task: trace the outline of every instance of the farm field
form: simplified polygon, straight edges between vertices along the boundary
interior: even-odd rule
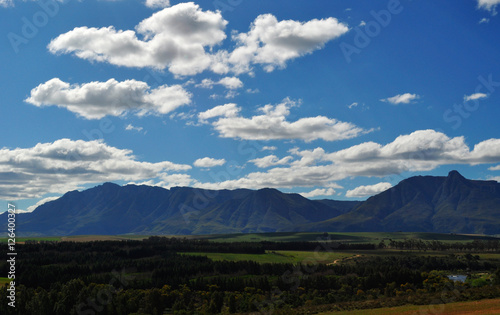
[[[434,240],[444,242],[471,242],[475,240],[499,239],[493,236],[481,235],[455,234],[429,233],[419,232],[352,232],[344,233],[328,232],[328,237],[330,241],[346,243],[366,243],[379,244],[382,240],[386,241],[390,240],[399,241],[410,239],[418,239],[426,241],[430,241]],[[201,239],[219,242],[256,242],[267,241],[282,242],[305,241],[316,241],[325,239],[324,233],[314,232],[273,232],[271,233],[252,233],[201,235],[160,235],[164,237],[169,237],[193,239]],[[150,237],[146,235],[75,235],[73,236],[35,237],[22,237],[16,239],[21,242],[28,240],[67,241],[85,241],[108,240],[140,240]],[[0,242],[6,242],[8,238],[2,237]]]
[[[183,254],[206,256],[210,259],[217,261],[227,260],[228,261],[243,261],[248,260],[260,263],[298,263],[310,261],[311,262],[315,261],[319,263],[332,263],[333,261],[356,256],[356,253],[346,252],[324,253],[318,253],[307,251],[269,251],[264,254],[247,254],[225,253],[185,253]]]
[[[397,307],[374,309],[350,311],[331,312],[319,313],[319,315],[402,315],[425,314],[456,315],[477,315],[482,314],[495,315],[500,314],[500,299],[491,299],[489,300],[485,300],[444,304],[430,305],[412,305]]]
[[[443,242],[471,242],[478,239],[498,239],[492,236],[478,235],[454,234],[414,232],[350,232],[344,233],[328,232],[328,236],[331,241],[347,243],[370,243],[377,244],[383,240],[389,240],[400,241],[410,239],[419,239],[427,241],[437,240]],[[246,242],[273,241],[277,242],[281,241],[285,242],[296,241],[315,241],[324,239],[324,233],[303,232],[276,232],[274,233],[260,233],[238,234],[216,235],[205,235],[189,236],[189,238],[205,239],[220,242]]]
[[[182,254],[205,256],[210,259],[217,261],[243,261],[248,260],[255,261],[259,263],[292,263],[313,262],[329,264],[334,262],[339,263],[347,262],[349,260],[357,260],[365,258],[378,256],[382,257],[387,256],[417,256],[444,257],[450,255],[450,252],[430,251],[409,251],[386,249],[382,250],[379,249],[375,250],[351,250],[327,252],[322,252],[316,253],[312,251],[268,251],[264,254],[247,254],[225,253],[197,252],[187,252]],[[485,260],[500,260],[500,253],[480,253],[474,254]],[[465,253],[454,253],[456,256],[465,255]]]

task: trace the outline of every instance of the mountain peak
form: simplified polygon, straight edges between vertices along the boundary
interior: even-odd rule
[[[465,179],[458,171],[454,170],[453,170],[449,172],[448,177],[448,178],[457,179]]]

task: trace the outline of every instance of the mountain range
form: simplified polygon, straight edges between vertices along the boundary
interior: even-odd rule
[[[455,233],[500,234],[500,184],[495,181],[468,180],[456,171],[451,171],[446,177],[418,176],[405,179],[395,186],[364,201],[310,200],[298,194],[288,194],[269,188],[257,190],[242,189],[232,190],[208,190],[185,187],[166,189],[160,187],[129,185],[124,186],[108,183],[83,191],[71,191],[59,198],[41,205],[31,213],[18,214],[16,230],[19,236],[53,236],[95,234],[102,235],[131,234],[154,235],[171,235],[249,233],[284,231],[352,232],[356,231],[389,232],[399,231]],[[5,213],[0,216],[6,223]]]

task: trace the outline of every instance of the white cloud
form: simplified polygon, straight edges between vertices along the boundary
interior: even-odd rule
[[[481,93],[475,93],[471,95],[465,95],[464,98],[464,102],[472,101],[480,99],[487,98],[488,96],[487,94]]]
[[[178,76],[194,75],[207,70],[220,74],[230,73],[253,73],[252,66],[256,64],[262,65],[266,71],[270,72],[277,68],[284,68],[287,62],[322,48],[326,43],[340,36],[348,31],[348,26],[331,17],[321,20],[315,19],[305,22],[289,20],[279,21],[271,14],[260,15],[253,22],[248,33],[235,33],[232,38],[235,43],[234,50],[215,49],[226,37],[225,28],[228,22],[224,20],[220,12],[204,11],[196,3],[188,2],[165,8],[139,23],[134,30],[117,30],[112,26],[99,28],[89,27],[78,27],[53,39],[48,46],[51,53],[58,54],[71,54],[90,61],[107,62],[114,65],[139,68],[148,67],[159,69],[166,69]],[[147,0],[146,5],[155,7],[169,5],[167,0]]]
[[[170,6],[170,1],[168,0],[146,0],[145,5],[150,8],[155,9],[161,8],[165,8]]]
[[[39,201],[34,205],[28,207],[26,211],[27,212],[32,212],[38,207],[50,201],[52,201],[60,198],[60,196],[55,196],[57,197],[49,197],[42,199]]]
[[[482,18],[478,23],[478,24],[489,23],[490,19],[488,18]]]
[[[167,161],[153,163],[137,161],[131,150],[112,147],[99,140],[91,141],[61,139],[51,143],[40,143],[30,148],[0,149],[0,199],[15,199],[38,198],[48,193],[62,193],[80,188],[87,184],[118,180],[144,180],[157,177],[162,174],[171,171],[185,171],[192,168],[188,165],[177,164]]]
[[[14,4],[13,0],[0,0],[0,7],[9,7],[14,5]]]
[[[391,184],[387,182],[382,182],[374,185],[362,186],[360,186],[352,190],[348,190],[346,193],[346,197],[354,197],[358,198],[370,196],[380,193],[389,189],[393,186]]]
[[[237,107],[237,105],[233,103],[228,103],[230,104],[220,105],[206,111],[202,112],[198,114],[198,118],[200,122],[205,123],[207,119],[218,117],[236,117],[241,109]]]
[[[15,1],[13,0],[0,0],[0,7],[13,7],[15,5]],[[63,3],[66,0],[53,0],[57,2]],[[38,0],[30,0],[34,2]],[[115,1],[113,0],[106,0],[109,1]],[[25,2],[29,0],[23,0]]]
[[[133,124],[128,124],[125,128],[125,130],[129,131],[134,130],[134,131],[141,132],[143,129],[143,127],[138,127],[131,125]]]
[[[351,109],[358,106],[359,104],[356,102],[354,102],[349,105],[348,106],[349,109]]]
[[[381,101],[390,103],[394,105],[403,104],[408,104],[413,101],[420,98],[420,96],[416,94],[406,93],[402,94],[399,94],[395,96],[384,99],[381,99]]]
[[[334,187],[334,182],[353,177],[382,177],[409,172],[429,171],[444,165],[466,164],[470,165],[500,163],[500,139],[490,139],[476,144],[472,150],[466,145],[464,137],[450,138],[444,134],[433,130],[420,130],[407,135],[401,135],[391,142],[384,145],[373,142],[367,142],[342,150],[330,153],[321,148],[301,151],[297,148],[290,150],[291,155],[299,157],[287,167],[283,166],[268,169],[264,172],[255,172],[247,174],[241,178],[228,180],[216,183],[196,183],[197,187],[217,189],[226,189],[247,188],[256,189],[265,187],[282,188],[311,187]]]
[[[500,0],[478,0],[478,8],[481,8],[489,11],[493,14],[491,15],[495,15],[497,14],[496,10],[496,6],[500,4]]]
[[[500,176],[496,177],[490,177],[489,180],[493,180],[499,182],[500,184]]]
[[[316,189],[309,192],[301,193],[299,194],[306,198],[312,198],[320,196],[330,196],[334,195],[336,191],[332,188],[323,188],[319,189]]]
[[[239,78],[235,77],[224,77],[217,83],[223,85],[225,88],[230,89],[232,90],[241,88],[243,87],[243,83]]]
[[[326,43],[342,35],[348,31],[348,27],[334,18],[329,18],[320,20],[316,19],[306,22],[301,22],[290,20],[278,21],[276,17],[270,14],[265,14],[257,17],[252,24],[249,32],[234,35],[233,39],[238,43],[238,47],[228,55],[228,61],[232,65],[233,71],[237,73],[250,72],[252,64],[259,64],[263,66],[265,71],[272,71],[277,67],[283,69],[288,61],[312,52],[323,47]]]
[[[238,89],[243,87],[243,83],[239,78],[235,77],[225,77],[220,80],[216,82],[210,79],[203,79],[201,83],[195,86],[199,87],[211,89],[215,85],[221,85],[225,87],[227,89],[233,90]]]
[[[268,104],[258,110],[263,114],[249,118],[237,116],[240,109],[231,104],[231,116],[225,115],[212,123],[213,128],[218,131],[221,137],[228,138],[236,138],[248,140],[296,139],[300,139],[308,142],[319,139],[327,141],[334,141],[348,139],[370,132],[358,127],[351,123],[338,121],[337,120],[321,116],[302,118],[293,122],[289,122],[285,119],[290,113],[289,109],[297,104],[289,99],[285,99],[282,103],[274,106]],[[222,108],[219,106],[215,108],[200,114],[200,119],[206,119],[219,116],[223,113]],[[213,114],[218,112],[218,116]]]
[[[248,162],[250,162],[254,163],[257,167],[262,168],[267,168],[272,166],[289,164],[288,163],[294,158],[290,156],[285,157],[281,159],[274,155],[268,155],[270,156],[265,156],[267,157],[253,159]]]
[[[270,151],[274,151],[277,150],[277,147],[273,146],[263,146],[261,149],[261,151],[266,151],[266,150]]]
[[[500,165],[496,165],[498,166],[495,166],[488,168],[488,170],[493,171],[500,171]]]
[[[227,23],[222,17],[220,12],[202,11],[198,5],[191,2],[178,4],[155,13],[138,24],[135,31],[131,30],[117,30],[113,27],[96,28],[78,27],[64,34],[60,35],[49,43],[48,47],[51,53],[72,53],[78,57],[90,61],[107,62],[114,65],[139,68],[148,67],[160,69],[168,68],[171,73],[182,76],[197,74],[209,68],[212,62],[212,58],[206,49],[221,43],[226,37],[224,30]],[[142,40],[137,36],[143,36]]]
[[[196,160],[193,165],[197,167],[204,168],[209,168],[217,166],[221,166],[225,164],[227,160],[223,159],[217,159],[206,157],[205,158],[201,158]]]
[[[165,114],[191,102],[191,94],[180,85],[169,86],[165,85],[152,89],[145,82],[132,80],[119,82],[114,79],[103,82],[92,82],[80,85],[66,83],[56,77],[31,90],[31,96],[24,101],[39,107],[55,105],[59,107],[63,107],[87,119],[99,119],[105,116],[120,116],[130,111],[139,116],[150,114]]]

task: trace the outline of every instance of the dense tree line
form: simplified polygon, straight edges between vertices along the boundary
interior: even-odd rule
[[[408,255],[396,256],[366,256],[341,264],[326,265],[309,261],[299,264],[283,263],[261,264],[251,261],[213,261],[205,257],[185,254],[190,251],[252,253],[260,253],[264,250],[302,249],[308,246],[320,246],[325,250],[332,250],[331,243],[313,242],[308,245],[298,242],[291,244],[273,242],[243,243],[215,243],[207,241],[155,237],[142,241],[106,241],[81,243],[71,242],[32,242],[17,245],[18,257],[16,275],[16,314],[136,314],[192,313],[209,314],[259,311],[272,309],[281,310],[330,304],[350,306],[353,301],[359,302],[375,300],[390,303],[426,303],[441,292],[455,292],[454,300],[463,300],[494,296],[500,294],[500,262],[481,259],[469,253],[461,255],[431,256]],[[478,271],[490,273],[492,279],[466,283],[453,282],[445,276],[450,272],[473,273]],[[0,314],[13,313],[6,303],[0,303]],[[6,262],[0,262],[0,274],[7,274],[8,268]],[[6,301],[6,288],[0,291],[0,300]],[[6,256],[6,248],[1,248],[0,255]]]
[[[471,242],[445,242],[434,240],[430,241],[426,241],[418,239],[409,239],[401,241],[388,240],[388,243],[381,241],[378,246],[380,248],[386,248],[386,247],[405,250],[417,250],[421,251],[423,250],[446,251],[455,251],[484,252],[486,251],[491,252],[500,252],[500,240],[475,240]]]

